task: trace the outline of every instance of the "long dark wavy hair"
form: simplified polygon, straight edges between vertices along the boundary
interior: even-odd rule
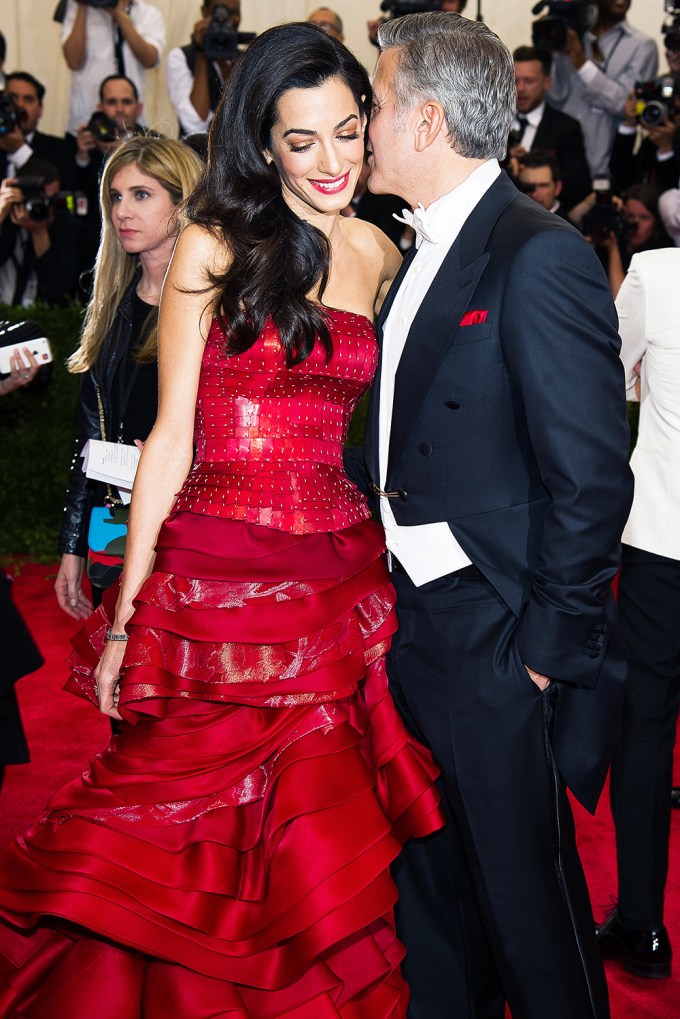
[[[313,24],[295,23],[275,27],[258,36],[237,62],[211,124],[206,168],[185,210],[190,221],[203,225],[222,238],[233,257],[228,271],[210,276],[210,282],[220,293],[216,314],[228,338],[228,354],[238,354],[252,347],[268,318],[276,324],[289,366],[307,359],[318,339],[329,358],[332,351],[331,337],[321,304],[328,279],[331,247],[323,233],[297,216],[283,200],[281,179],[275,165],[267,163],[263,153],[271,147],[271,130],[278,117],[278,100],[291,89],[315,88],[338,76],[351,92],[362,114],[368,116],[372,94],[367,72],[346,47]],[[319,304],[306,296],[316,288]]]

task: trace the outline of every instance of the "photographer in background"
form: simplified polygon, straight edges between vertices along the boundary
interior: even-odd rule
[[[76,218],[67,211],[56,208],[50,202],[59,192],[58,170],[49,163],[33,157],[22,167],[22,178],[4,178],[0,187],[0,302],[17,306],[38,302],[60,305],[75,294],[78,271],[77,245],[80,226]],[[26,192],[20,185],[26,181]]]
[[[72,160],[68,143],[62,138],[42,133],[37,128],[44,111],[43,103],[46,89],[30,72],[14,71],[6,76],[4,96],[10,104],[16,117],[16,126],[0,136],[0,178],[17,176],[25,164],[34,156],[48,161],[58,168],[60,181],[66,186],[72,185]]]
[[[309,23],[316,24],[332,37],[341,42],[344,41],[343,23],[338,13],[327,7],[322,6],[310,13],[306,20]]]
[[[568,27],[566,50],[554,53],[553,80],[549,93],[549,100],[554,106],[578,120],[582,129],[592,177],[608,173],[611,151],[617,127],[624,116],[626,101],[636,81],[646,81],[655,77],[658,69],[658,55],[655,41],[628,23],[626,16],[631,6],[631,0],[598,0],[596,21],[591,31],[586,31],[582,40],[572,27]]]
[[[590,176],[580,125],[574,118],[552,107],[545,99],[552,82],[550,52],[534,47],[522,46],[513,52],[517,97],[517,110],[509,141],[509,172],[516,177],[518,170],[517,161],[532,150],[551,151],[562,169],[563,177],[562,203],[568,209],[584,198],[590,191]]]
[[[204,42],[218,7],[223,9],[227,27],[237,34],[241,16],[240,0],[206,0],[201,9],[201,17],[195,24],[190,42],[186,46],[173,48],[168,54],[167,67],[167,78],[168,90],[179,121],[181,135],[206,132],[221,97],[227,75],[236,52],[234,39],[234,54],[228,59],[212,59],[204,50]]]
[[[526,153],[519,158],[518,174],[515,183],[519,189],[548,211],[553,213],[570,222],[567,212],[560,199],[563,189],[562,173],[558,161],[550,152],[545,150],[536,149]]]
[[[627,189],[621,197],[611,193],[608,179],[601,178],[593,183],[603,188],[595,192],[571,211],[570,218],[581,228],[598,254],[608,276],[612,296],[616,298],[634,254],[672,246],[672,242],[664,228],[659,212],[659,191],[653,184],[636,184]]]
[[[639,87],[629,95],[625,105],[625,119],[619,125],[612,150],[610,170],[614,188],[619,192],[635,183],[654,183],[661,193],[677,185],[680,169],[680,83],[669,76],[653,82],[639,83]]]
[[[381,10],[390,8],[392,17],[398,17],[406,13],[411,13],[415,10],[422,11],[442,11],[463,14],[468,0],[432,0],[428,4],[427,0],[422,0],[421,4],[405,3],[400,3],[396,1],[386,6],[381,4]],[[377,35],[379,27],[388,19],[383,16],[367,22],[369,39],[372,44],[378,46]]]
[[[99,199],[99,182],[105,161],[129,134],[145,132],[139,120],[143,109],[134,81],[116,73],[106,77],[99,85],[99,101],[87,123],[80,124],[77,130],[74,175],[76,187],[86,195],[88,206],[87,215],[83,222],[79,248],[79,274],[86,274],[83,278],[83,289],[89,298],[89,280],[99,244],[101,229],[101,213]]]
[[[97,93],[100,83],[106,76],[116,73],[129,78],[135,85],[139,98],[143,101],[145,71],[158,65],[165,45],[165,27],[160,10],[143,0],[112,0],[111,6],[103,6],[82,0],[68,0],[61,31],[62,50],[67,63],[72,72],[71,89],[67,132],[75,136],[79,125],[87,121],[97,101]]]

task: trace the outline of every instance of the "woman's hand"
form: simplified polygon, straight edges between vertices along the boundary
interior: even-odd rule
[[[119,693],[120,672],[127,642],[107,640],[103,654],[94,673],[95,679],[95,691],[101,712],[116,720],[121,720],[121,716],[117,709]]]
[[[40,368],[38,363],[28,347],[23,347],[23,356],[16,350],[10,356],[10,375],[0,381],[0,396],[4,396],[18,389],[28,385],[33,381]]]
[[[76,619],[85,619],[93,610],[93,604],[82,588],[82,576],[86,562],[83,557],[71,554],[63,554],[55,583],[55,591],[58,603],[62,610]]]

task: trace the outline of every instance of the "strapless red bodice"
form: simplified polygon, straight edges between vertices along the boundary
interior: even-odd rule
[[[195,461],[175,504],[175,511],[186,511],[239,520],[300,534],[336,530],[370,518],[366,500],[343,472],[342,453],[352,412],[373,378],[377,362],[377,346],[371,322],[359,314],[330,309],[329,322],[334,348],[329,363],[320,344],[302,364],[287,368],[277,329],[270,323],[249,351],[227,358],[225,333],[215,320],[210,329],[200,374],[195,423]]]

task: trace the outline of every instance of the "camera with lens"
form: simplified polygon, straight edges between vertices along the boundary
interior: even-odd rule
[[[41,222],[47,220],[51,209],[62,210],[74,215],[83,216],[87,215],[88,207],[87,197],[82,192],[60,191],[53,195],[48,195],[46,189],[48,178],[41,176],[25,176],[16,178],[15,186],[22,194],[24,207],[30,219],[35,222]]]
[[[388,14],[390,18],[397,18],[408,14],[438,11],[442,9],[443,0],[409,0],[383,0],[380,9]]]
[[[122,129],[117,122],[108,116],[105,112],[97,110],[91,116],[86,126],[87,130],[91,132],[97,142],[107,144],[118,141],[124,138],[146,134],[145,128],[138,124],[126,126]]]
[[[16,128],[21,126],[26,117],[26,112],[17,106],[6,92],[0,92],[0,137],[13,132]]]
[[[623,237],[626,229],[620,210],[612,199],[611,184],[609,178],[595,178],[592,185],[595,196],[595,203],[589,212],[584,216],[582,225],[584,234],[591,237],[594,244],[598,246],[604,244],[612,233],[619,239]]]
[[[226,5],[219,4],[214,8],[210,23],[203,37],[202,50],[207,60],[234,60],[239,54],[238,45],[251,42],[255,37],[255,33],[249,32],[240,32],[235,29],[231,22],[232,15]]]
[[[636,114],[639,121],[645,127],[656,127],[672,117],[673,109],[673,99],[675,91],[675,82],[671,76],[664,76],[654,80],[642,82],[636,82],[634,88],[636,103]]]
[[[597,5],[590,0],[540,0],[532,9],[532,14],[537,15],[547,9],[547,15],[532,23],[532,43],[534,47],[552,52],[566,49],[568,39],[568,29],[572,28],[581,38],[594,25],[597,15]]]

